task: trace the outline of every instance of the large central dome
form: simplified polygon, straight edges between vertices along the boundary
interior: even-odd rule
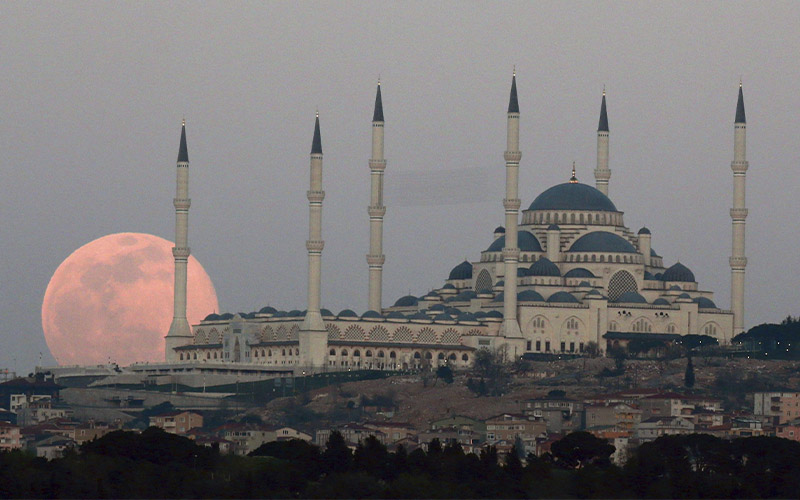
[[[529,206],[529,210],[574,210],[618,212],[617,208],[608,197],[594,187],[584,184],[568,182],[551,187],[539,195]]]

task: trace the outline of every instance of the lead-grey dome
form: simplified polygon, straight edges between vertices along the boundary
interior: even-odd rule
[[[647,302],[645,298],[640,294],[634,291],[629,291],[619,296],[615,302],[622,303],[633,303],[646,304]]]
[[[604,252],[627,253],[636,253],[635,247],[629,242],[620,236],[616,234],[604,231],[595,231],[584,235],[579,238],[573,243],[568,252]]]
[[[539,241],[532,233],[524,230],[518,230],[518,246],[521,252],[541,252],[543,251]],[[505,236],[502,236],[495,240],[486,251],[495,252],[502,251],[505,245]]]
[[[717,307],[712,300],[705,297],[698,297],[693,300],[693,302],[697,303],[699,308],[708,309],[716,309]]]
[[[529,206],[529,210],[573,210],[617,212],[617,208],[609,198],[597,189],[588,185],[579,183],[565,183],[551,187],[539,195]]]
[[[343,317],[352,318],[356,318],[358,317],[356,313],[352,310],[350,309],[346,309],[341,311],[338,315],[338,317],[342,318]]]
[[[463,280],[472,278],[473,271],[473,267],[471,263],[465,260],[465,261],[459,264],[452,269],[449,275],[449,280]]]
[[[544,302],[543,296],[537,292],[533,290],[525,290],[518,293],[517,298],[518,302],[534,302],[532,301]]]
[[[563,291],[559,291],[550,296],[547,300],[548,303],[580,303],[580,301],[573,295],[567,292]]]
[[[393,307],[409,307],[414,306],[418,304],[418,299],[412,295],[407,295],[400,298],[395,302]]]
[[[545,276],[558,277],[562,275],[557,265],[548,259],[543,257],[532,264],[529,269],[529,276]]]
[[[652,305],[671,305],[670,302],[663,298],[659,297],[652,302]]]
[[[585,268],[579,268],[575,268],[571,270],[564,274],[564,277],[569,278],[594,278],[596,277],[592,272]]]
[[[690,269],[679,262],[678,262],[666,270],[663,274],[661,279],[664,281],[673,282],[695,282],[695,277]]]

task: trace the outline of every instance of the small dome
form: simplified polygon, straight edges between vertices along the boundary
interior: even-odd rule
[[[340,312],[337,316],[340,318],[356,318],[358,317],[356,313],[352,310],[348,309],[345,309]]]
[[[408,319],[415,320],[429,320],[430,318],[424,313],[420,311],[412,315],[408,316]]]
[[[596,278],[596,276],[590,271],[584,268],[579,267],[572,269],[565,274],[564,277],[569,278]]]
[[[406,317],[401,313],[397,311],[391,311],[393,312],[389,312],[386,316],[387,319],[405,319]]]
[[[605,211],[616,212],[617,209],[611,200],[601,192],[595,188],[585,184],[575,183],[565,183],[551,187],[539,195],[529,206],[529,210],[574,210]]]
[[[543,252],[542,248],[539,242],[533,234],[524,230],[518,230],[518,246],[521,252]],[[502,236],[495,240],[486,251],[493,252],[501,252],[505,245],[505,236]]]
[[[326,317],[335,317],[332,312],[328,309],[324,308],[323,307],[320,311],[321,316]]]
[[[408,295],[400,298],[395,302],[393,307],[409,307],[416,306],[419,302],[417,298],[412,295]]]
[[[452,269],[449,275],[448,280],[462,280],[471,279],[473,272],[473,268],[472,264],[465,260],[465,261],[459,264]]]
[[[540,302],[544,302],[544,299],[541,294],[533,290],[525,290],[518,293],[517,298],[518,302],[533,302],[537,301]]]
[[[382,318],[381,314],[373,310],[367,310],[361,317],[362,319],[371,318]]]
[[[233,319],[234,315],[231,313],[222,313],[224,314],[220,315],[220,320],[228,320]]]
[[[671,291],[680,291],[682,290],[680,286],[676,285],[671,285],[669,289]]]
[[[657,280],[662,280],[663,274],[661,273],[657,273],[656,272],[655,277]]]
[[[531,274],[528,268],[522,267],[518,267],[517,270],[517,277],[523,277],[530,276]]]
[[[444,312],[450,315],[457,315],[461,314],[461,310],[455,307],[445,307]]]
[[[717,307],[713,301],[705,297],[698,297],[693,300],[693,302],[697,303],[699,308],[706,309],[716,309]]]
[[[543,257],[532,264],[529,269],[531,276],[543,276],[558,277],[562,275],[557,265],[548,259]]]
[[[445,290],[454,290],[456,289],[454,285],[447,283],[440,289]]]
[[[578,286],[581,287],[591,287],[591,284],[587,281],[581,281]]]
[[[500,292],[502,293],[498,293],[492,300],[492,302],[503,302],[504,300],[504,292]]]
[[[442,304],[435,304],[428,309],[431,311],[443,311],[445,310],[445,306]]]
[[[429,291],[429,292],[425,294],[422,298],[425,299],[426,297],[428,298],[432,298],[430,297],[437,298],[441,296],[436,292],[434,291]]]
[[[299,310],[292,310],[287,313],[288,318],[289,317],[299,317],[303,316],[303,313]]]
[[[477,321],[475,315],[469,312],[461,312],[463,313],[459,314],[457,318],[459,322],[466,321]]]
[[[258,312],[261,314],[273,314],[278,311],[273,307],[268,306],[261,308]]]
[[[477,311],[474,315],[477,320],[479,320],[486,317],[487,313],[484,311]]]
[[[586,293],[587,294],[583,297],[587,298],[594,297],[599,298],[603,298],[603,295],[598,291],[599,290],[593,289]]]
[[[580,301],[573,295],[567,292],[560,291],[551,295],[547,300],[548,303],[580,303]]]
[[[504,234],[505,232],[505,228],[502,226],[498,226],[494,231],[495,234]]]
[[[652,305],[667,305],[667,306],[671,305],[669,301],[661,297],[656,299],[652,302]]]
[[[639,235],[651,235],[651,234],[650,230],[646,227],[642,227],[638,232]]]
[[[494,285],[495,289],[497,287],[503,287],[504,285],[504,280],[500,280]]]
[[[478,290],[477,293],[479,295],[492,295],[493,293],[491,289],[480,289],[482,290]]]
[[[453,321],[452,317],[448,314],[444,313],[441,313],[433,317],[434,322],[435,321]]]
[[[553,230],[560,231],[560,227],[556,224],[550,224],[547,228],[548,231]]]
[[[568,251],[571,252],[604,252],[627,253],[636,253],[636,250],[631,243],[620,236],[616,234],[604,231],[598,231],[584,234],[574,242]]]
[[[629,303],[646,304],[647,302],[645,298],[640,294],[636,292],[632,291],[628,291],[620,296],[615,302],[620,303]]]
[[[679,297],[676,298],[681,299],[691,299],[691,296],[687,293],[684,292],[677,296]]]
[[[470,300],[477,297],[477,293],[475,291],[471,290],[466,290],[453,297],[457,301],[463,301]]]
[[[504,315],[500,312],[496,310],[493,310],[486,313],[485,318],[489,319],[491,318],[498,319],[502,319]]]
[[[286,315],[288,314],[284,311],[279,311],[281,310],[277,311],[273,314],[273,318],[280,318],[288,316]]]
[[[219,315],[215,313],[211,313],[204,318],[203,321],[215,321],[220,320],[220,315]]]
[[[644,279],[647,280],[654,280],[656,279],[654,275],[648,271],[644,271]]]
[[[682,282],[695,282],[695,277],[691,270],[679,262],[678,262],[663,272],[662,279],[663,281]]]
[[[651,246],[650,255],[652,257],[660,257]]]

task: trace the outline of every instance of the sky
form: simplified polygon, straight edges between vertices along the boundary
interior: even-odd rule
[[[384,306],[409,292],[418,295],[442,286],[451,268],[466,258],[477,261],[503,219],[506,115],[512,68],[516,67],[521,115],[520,197],[524,208],[544,189],[567,180],[574,160],[579,180],[594,186],[597,123],[603,87],[607,92],[611,148],[610,196],[633,231],[645,225],[653,232],[652,244],[668,266],[679,260],[694,271],[702,289],[713,290],[718,306],[730,307],[730,279],[733,125],[739,81],[743,81],[748,124],[746,327],[800,313],[797,297],[800,131],[800,3],[791,2],[272,2],[1,2],[0,13],[0,367],[29,372],[36,363],[53,364],[41,329],[41,302],[49,280],[60,263],[79,247],[106,234],[131,231],[174,239],[175,164],[182,118],[186,119],[190,164],[190,247],[215,284],[222,311],[247,312],[269,305],[283,309],[306,309],[309,156],[315,111],[319,109],[324,157],[322,305],[336,312],[347,307],[363,314],[367,301],[368,202],[371,123],[377,79],[381,79],[385,119],[386,188]]]

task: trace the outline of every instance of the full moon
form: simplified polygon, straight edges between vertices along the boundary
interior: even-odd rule
[[[42,309],[42,325],[49,349],[59,364],[104,364],[110,361],[123,365],[144,361],[161,362],[165,359],[165,340],[173,315],[174,262],[172,252],[173,243],[153,235],[138,233],[120,233],[101,237],[77,249],[57,268],[46,289]],[[217,296],[210,278],[197,260],[191,255],[188,262],[187,295],[187,317],[190,324],[196,324],[206,315],[218,310]]]

